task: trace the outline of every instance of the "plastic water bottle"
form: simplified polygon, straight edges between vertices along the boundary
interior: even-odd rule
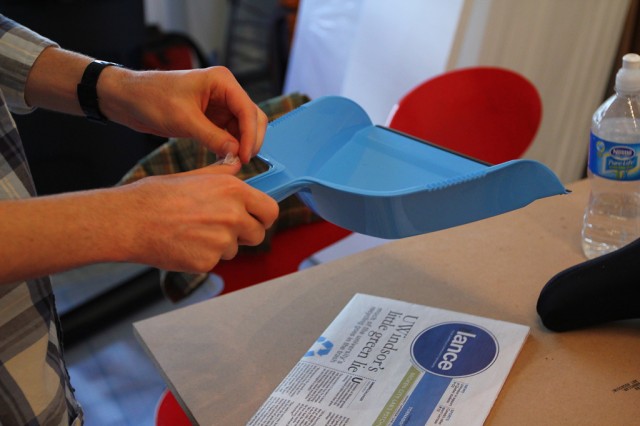
[[[584,216],[582,235],[582,247],[587,258],[593,258],[613,251],[640,237],[640,166],[639,162],[640,146],[640,55],[631,53],[624,55],[621,68],[617,73],[615,86],[616,94],[604,102],[593,115],[590,141],[588,168],[588,176],[591,186],[591,192]]]

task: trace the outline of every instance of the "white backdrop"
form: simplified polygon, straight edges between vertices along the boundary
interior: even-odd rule
[[[543,99],[543,118],[539,132],[525,157],[544,162],[566,183],[579,179],[584,173],[591,115],[602,101],[629,5],[630,0],[564,0],[405,0],[398,2],[383,0],[302,0],[297,28],[284,92],[299,91],[314,97],[333,94],[350,97],[364,108],[375,124],[384,124],[392,107],[406,92],[419,83],[448,70],[477,65],[501,66],[519,72],[534,83]]]
[[[374,123],[383,125],[391,108],[400,97],[418,83],[445,70],[458,26],[464,0],[405,0],[401,2],[392,2],[385,0],[303,0],[299,10],[297,27],[284,89],[285,93],[296,91],[305,93],[314,98],[324,95],[343,95],[356,101],[366,110]]]

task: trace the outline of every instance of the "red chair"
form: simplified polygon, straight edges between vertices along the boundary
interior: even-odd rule
[[[162,395],[157,406],[155,416],[156,422],[156,426],[192,426],[192,423],[182,409],[173,395],[169,390],[165,390]]]
[[[492,164],[497,164],[521,157],[532,142],[539,127],[542,115],[542,103],[538,91],[532,83],[521,75],[510,70],[494,67],[473,67],[451,71],[423,82],[403,97],[393,109],[388,120],[388,127],[467,155]]]
[[[276,232],[271,239],[271,247],[268,252],[260,253],[240,253],[233,260],[219,262],[212,271],[224,280],[223,294],[279,277],[297,271],[302,262],[316,252],[350,234],[351,232],[324,220],[294,227]]]

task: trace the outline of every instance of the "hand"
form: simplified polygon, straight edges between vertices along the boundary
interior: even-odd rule
[[[238,162],[231,165],[213,165],[193,171],[171,175],[149,177],[120,188],[130,194],[131,205],[122,207],[119,211],[127,211],[125,220],[136,239],[130,244],[133,248],[131,261],[153,265],[166,270],[204,272],[211,270],[220,260],[233,258],[237,253],[239,245],[256,245],[263,241],[266,231],[278,216],[278,205],[272,198],[250,186],[234,176],[240,166]]]
[[[230,153],[239,156],[243,163],[247,163],[260,150],[266,129],[267,117],[251,100],[228,69],[220,67],[182,71],[149,71],[137,72],[109,67],[100,78],[98,88],[101,110],[108,118],[139,131],[166,137],[190,137],[196,139],[220,156]]]

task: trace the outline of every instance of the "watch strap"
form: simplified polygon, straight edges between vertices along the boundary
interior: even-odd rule
[[[99,101],[97,93],[97,85],[98,79],[101,73],[106,67],[112,66],[123,67],[121,65],[111,62],[95,60],[86,67],[80,82],[77,86],[77,95],[79,103],[84,113],[89,120],[104,124],[109,120],[101,113],[99,106]]]

